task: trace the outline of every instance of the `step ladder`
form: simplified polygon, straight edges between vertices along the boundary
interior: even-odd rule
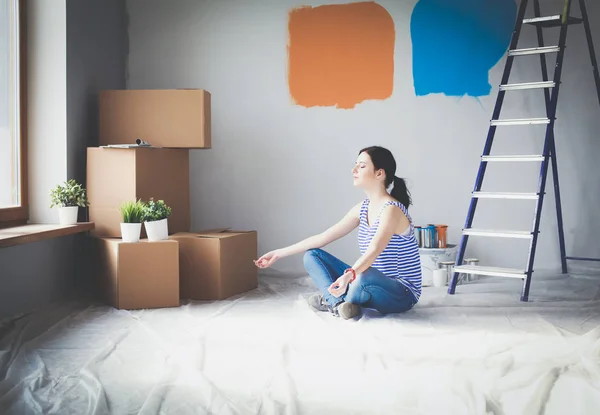
[[[533,0],[534,18],[525,18],[529,0],[521,0],[504,70],[487,137],[483,151],[470,204],[457,255],[456,264],[448,289],[448,294],[454,294],[461,274],[472,274],[523,279],[521,301],[528,301],[534,262],[549,163],[551,162],[557,213],[558,231],[561,258],[562,272],[567,273],[567,260],[600,261],[596,258],[570,257],[566,256],[554,135],[554,127],[568,27],[572,25],[583,24],[588,44],[598,98],[600,105],[600,79],[585,2],[585,0],[579,0],[581,19],[570,15],[572,0],[566,0],[561,15],[541,16],[539,0]],[[529,240],[529,249],[526,269],[501,268],[484,266],[462,265],[469,236],[481,237],[520,238]],[[533,226],[529,231],[475,229],[471,227],[479,199],[497,199],[530,200],[535,201]],[[481,190],[488,163],[518,163],[520,162],[534,162],[541,163],[537,193],[485,192]],[[497,127],[518,126],[523,129],[530,125],[547,125],[542,153],[538,155],[490,155]],[[542,118],[514,119],[501,119],[500,115],[505,93],[520,90],[543,90],[545,95],[546,117]],[[509,84],[509,77],[514,59],[523,56],[540,55],[542,81],[525,83]],[[538,47],[522,49],[517,48],[519,37],[523,25],[536,27]],[[544,46],[543,28],[560,27],[558,46]],[[546,60],[547,54],[557,54],[553,79],[549,81]]]

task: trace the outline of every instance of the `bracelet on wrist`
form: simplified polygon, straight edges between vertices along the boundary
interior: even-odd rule
[[[356,278],[356,273],[354,269],[353,268],[349,268],[344,271],[344,273],[352,272],[350,273],[352,273],[352,277],[350,281],[351,282],[353,282]]]

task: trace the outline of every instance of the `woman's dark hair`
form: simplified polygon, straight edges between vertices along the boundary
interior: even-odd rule
[[[390,195],[401,203],[407,209],[412,203],[411,197],[406,185],[404,179],[395,176],[396,168],[396,162],[392,154],[388,149],[378,146],[370,146],[360,150],[359,154],[365,152],[369,155],[376,170],[383,169],[386,175],[385,185],[386,189],[393,183],[393,188],[390,193]]]

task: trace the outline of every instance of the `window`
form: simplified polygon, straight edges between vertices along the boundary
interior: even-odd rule
[[[25,25],[24,0],[0,0],[0,227],[22,224],[28,220],[26,146],[26,97],[25,82],[26,78],[25,63]]]

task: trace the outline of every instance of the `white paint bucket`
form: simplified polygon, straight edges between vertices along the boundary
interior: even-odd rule
[[[430,286],[434,285],[434,277],[433,272],[440,268],[439,263],[446,261],[455,261],[457,254],[457,245],[449,244],[446,248],[419,248],[421,262],[422,278],[422,286]],[[446,271],[444,267],[444,274]]]
[[[441,269],[434,269],[432,273],[433,277],[433,286],[436,287],[442,287],[447,285],[447,271],[444,269],[439,268]]]

